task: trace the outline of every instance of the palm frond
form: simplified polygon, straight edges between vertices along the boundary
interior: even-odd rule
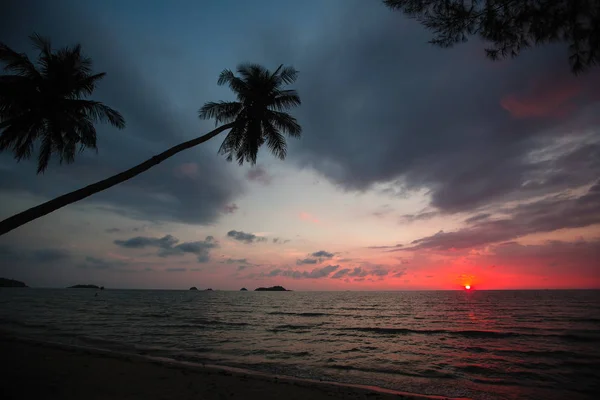
[[[302,133],[302,129],[296,119],[290,115],[286,113],[275,111],[269,111],[268,117],[270,121],[274,126],[278,130],[284,132],[288,134],[292,137],[300,137]]]
[[[244,63],[237,66],[237,72],[241,75],[242,79],[247,80],[255,79],[261,77],[268,76],[268,71],[262,66],[258,64],[254,63]]]
[[[280,78],[283,83],[288,84],[294,83],[297,79],[298,75],[298,71],[294,68],[290,66],[282,69],[279,75]]]
[[[95,89],[97,82],[104,78],[104,76],[107,74],[103,72],[104,73],[93,74],[95,75],[86,76],[80,79],[78,83],[79,87],[78,91],[86,95],[91,95]]]
[[[50,57],[52,54],[51,42],[49,38],[44,37],[37,33],[33,33],[29,37],[35,48],[40,51],[41,55],[48,57]]]
[[[294,90],[284,90],[276,94],[274,98],[270,101],[269,107],[278,111],[284,111],[301,105],[301,101],[298,93]]]
[[[245,94],[247,90],[247,84],[240,78],[235,76],[231,70],[225,69],[220,74],[217,84],[220,86],[227,84],[230,88],[238,97],[241,100],[245,98]]]
[[[39,78],[39,73],[33,64],[29,59],[25,53],[18,53],[3,43],[0,43],[0,61],[5,63],[4,70],[8,72],[12,72],[20,76],[26,76],[30,78]]]
[[[97,101],[85,100],[66,100],[64,103],[66,109],[75,112],[80,112],[89,118],[94,122],[107,122],[119,129],[123,129],[125,126],[125,121],[123,116],[117,111]]]
[[[228,123],[233,121],[242,109],[242,104],[238,102],[229,102],[222,101],[218,102],[207,102],[200,108],[199,113],[199,118],[205,120],[214,118],[216,123],[216,124],[223,123]]]
[[[262,122],[264,134],[266,137],[266,141],[267,145],[273,154],[278,158],[282,160],[286,158],[287,152],[287,146],[285,138],[276,128],[271,122],[267,120],[263,120]]]

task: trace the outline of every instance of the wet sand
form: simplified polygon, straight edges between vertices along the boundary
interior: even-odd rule
[[[429,396],[392,391],[382,389],[322,382],[275,376],[236,369],[177,362],[167,360],[149,359],[143,356],[116,353],[103,350],[32,341],[0,333],[0,352],[2,356],[3,372],[0,376],[3,399],[23,399],[27,398],[76,400],[117,399],[170,400],[191,399],[271,399],[286,400],[305,399],[316,400],[336,398],[353,399],[446,399],[445,397]]]

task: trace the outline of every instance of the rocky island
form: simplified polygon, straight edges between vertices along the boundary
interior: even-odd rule
[[[240,289],[240,291],[247,291],[247,289],[243,287],[243,288]]]
[[[198,290],[197,287],[194,286],[189,289],[191,291],[197,291]]]
[[[96,285],[88,284],[79,284],[68,287],[68,288],[75,289],[103,289],[103,287],[100,287]]]
[[[11,279],[4,278],[0,278],[0,287],[17,288],[27,288],[28,286],[23,282]]]
[[[268,288],[262,287],[256,288],[255,291],[290,291],[281,286],[274,286],[270,287],[266,287]]]

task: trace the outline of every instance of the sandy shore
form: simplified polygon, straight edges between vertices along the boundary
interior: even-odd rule
[[[32,341],[0,334],[0,352],[2,356],[3,372],[0,377],[3,399],[22,399],[26,398],[78,400],[113,399],[175,400],[182,399],[275,399],[282,400],[306,399],[315,400],[336,398],[355,399],[446,399],[445,397],[427,396],[358,386],[350,386],[266,375],[247,371],[151,359],[142,356],[121,354],[101,350]]]

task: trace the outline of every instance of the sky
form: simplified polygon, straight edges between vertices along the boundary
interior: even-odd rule
[[[474,39],[448,50],[428,45],[430,34],[419,25],[375,0],[237,1],[37,1],[10,2],[1,18],[0,39],[10,46],[34,56],[26,37],[35,31],[50,38],[55,47],[79,43],[94,62],[94,70],[107,73],[93,97],[120,111],[128,122],[125,130],[98,125],[98,152],[83,152],[72,165],[52,164],[43,175],[36,175],[36,159],[17,163],[10,154],[0,154],[0,218],[5,217],[135,165],[173,145],[212,130],[215,122],[198,120],[198,109],[207,101],[232,100],[232,94],[215,83],[221,70],[252,61],[273,69],[281,64],[292,65],[301,73],[293,87],[299,91],[303,105],[292,112],[304,129],[302,139],[290,139],[287,160],[276,160],[263,148],[255,166],[231,164],[217,154],[222,136],[180,154],[132,180],[50,214],[0,237],[0,276],[21,280],[34,287],[57,287],[87,282],[112,288],[186,289],[192,286],[226,290],[278,285],[295,290],[416,290],[461,289],[466,283],[477,289],[600,288],[600,68],[576,77],[570,73],[565,45],[545,46],[523,52],[519,58],[494,63],[484,57],[484,44]]]

